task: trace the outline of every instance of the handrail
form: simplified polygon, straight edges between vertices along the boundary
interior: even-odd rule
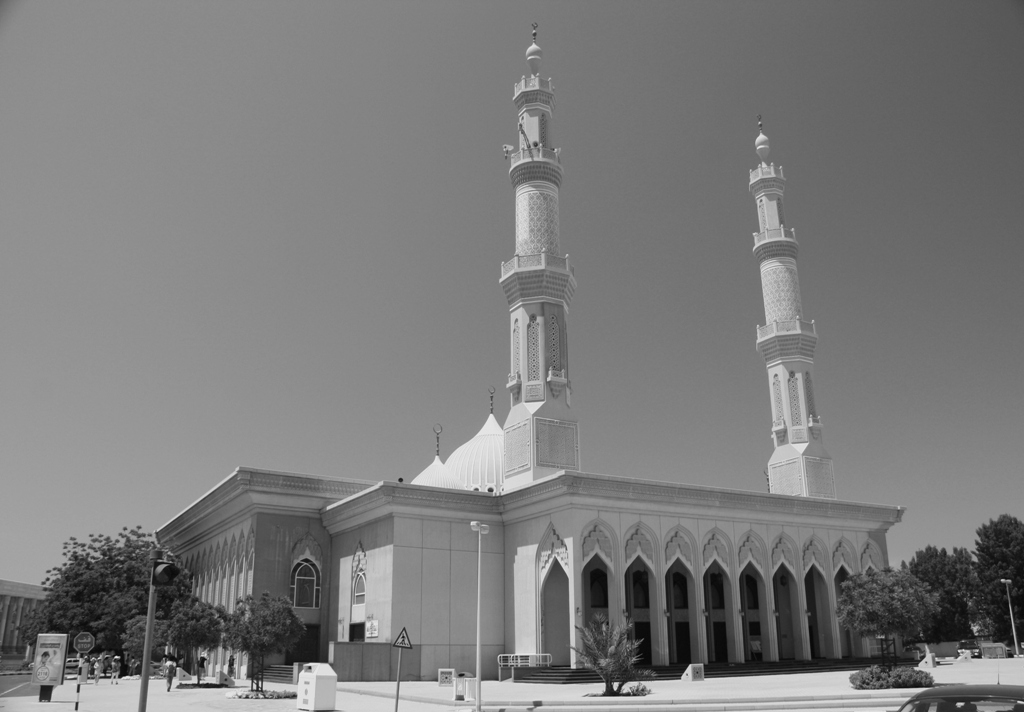
[[[550,667],[551,663],[551,654],[544,653],[538,654],[502,654],[498,655],[498,663],[499,667],[509,668],[522,667]]]

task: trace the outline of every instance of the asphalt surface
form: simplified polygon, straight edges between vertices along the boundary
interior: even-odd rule
[[[611,699],[585,696],[600,690],[601,685],[537,685],[486,680],[483,686],[483,709],[489,712],[528,712],[550,707],[552,712],[757,712],[840,710],[847,712],[878,712],[895,709],[916,690],[853,691],[847,671],[790,675],[726,678],[715,678],[701,682],[657,681],[648,684],[653,693],[648,696]],[[147,712],[212,712],[229,711],[259,712],[297,709],[297,699],[251,700],[228,699],[226,689],[175,689],[167,693],[163,682],[155,679],[150,683]],[[960,663],[947,662],[931,670],[938,684],[985,683],[1024,684],[1024,658],[1006,660],[977,660]],[[339,683],[334,709],[343,712],[393,712],[395,708],[395,684],[390,682]],[[82,686],[79,709],[83,712],[138,712],[139,680],[123,680],[116,687],[105,680],[99,685]],[[473,702],[453,702],[451,688],[439,688],[435,682],[402,682],[399,712],[438,712],[473,709]],[[37,702],[38,688],[29,684],[0,695],[0,712],[74,711],[75,684],[55,687],[50,705]],[[267,684],[267,689],[295,691],[296,686]],[[32,692],[26,696],[19,696],[26,688]]]

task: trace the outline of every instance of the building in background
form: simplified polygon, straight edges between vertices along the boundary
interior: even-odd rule
[[[602,613],[615,622],[633,620],[643,662],[653,665],[847,657],[873,655],[872,642],[840,627],[835,614],[838,585],[850,575],[887,566],[886,531],[902,518],[902,508],[836,500],[831,460],[823,448],[810,378],[816,336],[813,323],[803,320],[796,269],[796,241],[782,214],[783,170],[765,162],[769,143],[762,133],[755,144],[762,162],[750,173],[750,186],[761,217],[754,249],[761,266],[766,318],[756,340],[769,372],[775,451],[769,462],[770,493],[730,490],[660,481],[639,470],[614,476],[586,473],[581,463],[579,419],[572,406],[567,318],[577,279],[559,240],[559,194],[563,176],[561,152],[554,146],[554,86],[540,75],[541,50],[534,42],[527,51],[528,72],[514,86],[518,146],[506,145],[516,209],[515,252],[501,267],[500,283],[509,303],[508,391],[512,407],[503,427],[490,413],[478,434],[442,462],[438,454],[410,483],[349,478],[343,462],[331,478],[241,468],[157,531],[159,540],[193,572],[198,597],[230,608],[239,596],[264,592],[288,596],[307,627],[307,636],[277,662],[330,661],[342,680],[394,680],[391,643],[404,627],[414,644],[402,668],[413,678],[434,679],[439,668],[474,669],[478,537],[468,524],[475,519],[491,526],[482,540],[484,676],[496,678],[500,654],[543,654],[555,665],[573,665],[577,628]],[[214,652],[212,666],[224,670],[231,651]]]
[[[31,660],[31,649],[35,641],[25,641],[20,634],[21,622],[38,606],[46,599],[47,589],[43,586],[0,579],[0,653],[2,660],[0,667],[16,667]]]

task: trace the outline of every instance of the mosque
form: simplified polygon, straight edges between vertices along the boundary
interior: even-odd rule
[[[577,628],[603,613],[613,622],[632,621],[643,662],[652,665],[850,657],[877,654],[876,642],[841,628],[835,615],[838,585],[852,574],[888,566],[886,531],[902,518],[903,508],[836,500],[832,460],[826,451],[812,384],[816,325],[803,317],[797,270],[798,243],[783,214],[783,169],[767,162],[770,141],[762,132],[754,143],[759,160],[748,176],[760,226],[753,245],[762,280],[766,324],[757,329],[756,347],[766,363],[771,408],[773,452],[768,462],[769,493],[742,491],[584,472],[580,468],[579,421],[573,408],[567,317],[577,278],[559,246],[559,191],[564,177],[560,149],[554,147],[554,86],[540,75],[541,52],[535,36],[526,56],[530,72],[514,85],[518,146],[504,146],[515,196],[515,253],[501,265],[500,283],[509,304],[509,415],[502,425],[490,414],[477,434],[442,462],[439,456],[411,481],[369,481],[240,468],[159,529],[157,539],[193,572],[196,596],[231,609],[237,597],[265,592],[289,597],[306,627],[305,638],[273,662],[329,661],[341,680],[394,680],[393,642],[404,628],[415,647],[404,655],[403,678],[434,680],[440,667],[473,671],[475,662],[478,556],[481,563],[483,676],[496,679],[501,655],[525,655],[557,665],[574,665]],[[214,668],[225,670],[230,650],[211,653]],[[486,536],[470,527],[471,520],[489,526]]]

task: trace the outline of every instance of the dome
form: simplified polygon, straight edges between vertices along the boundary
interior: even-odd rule
[[[435,456],[433,462],[424,470],[412,480],[412,484],[427,486],[462,490],[465,489],[459,479],[451,475],[450,471],[440,459],[439,456]]]
[[[769,141],[768,137],[761,132],[755,142],[755,149],[762,161],[766,160],[770,150]]]
[[[495,492],[500,492],[503,484],[503,466],[504,432],[492,413],[488,417],[484,425],[477,435],[454,451],[448,459],[448,470],[452,477],[457,479],[464,489],[487,491],[490,487]]]
[[[532,75],[535,76],[539,74],[540,65],[540,61],[542,57],[542,50],[534,41],[526,52],[526,58]]]

